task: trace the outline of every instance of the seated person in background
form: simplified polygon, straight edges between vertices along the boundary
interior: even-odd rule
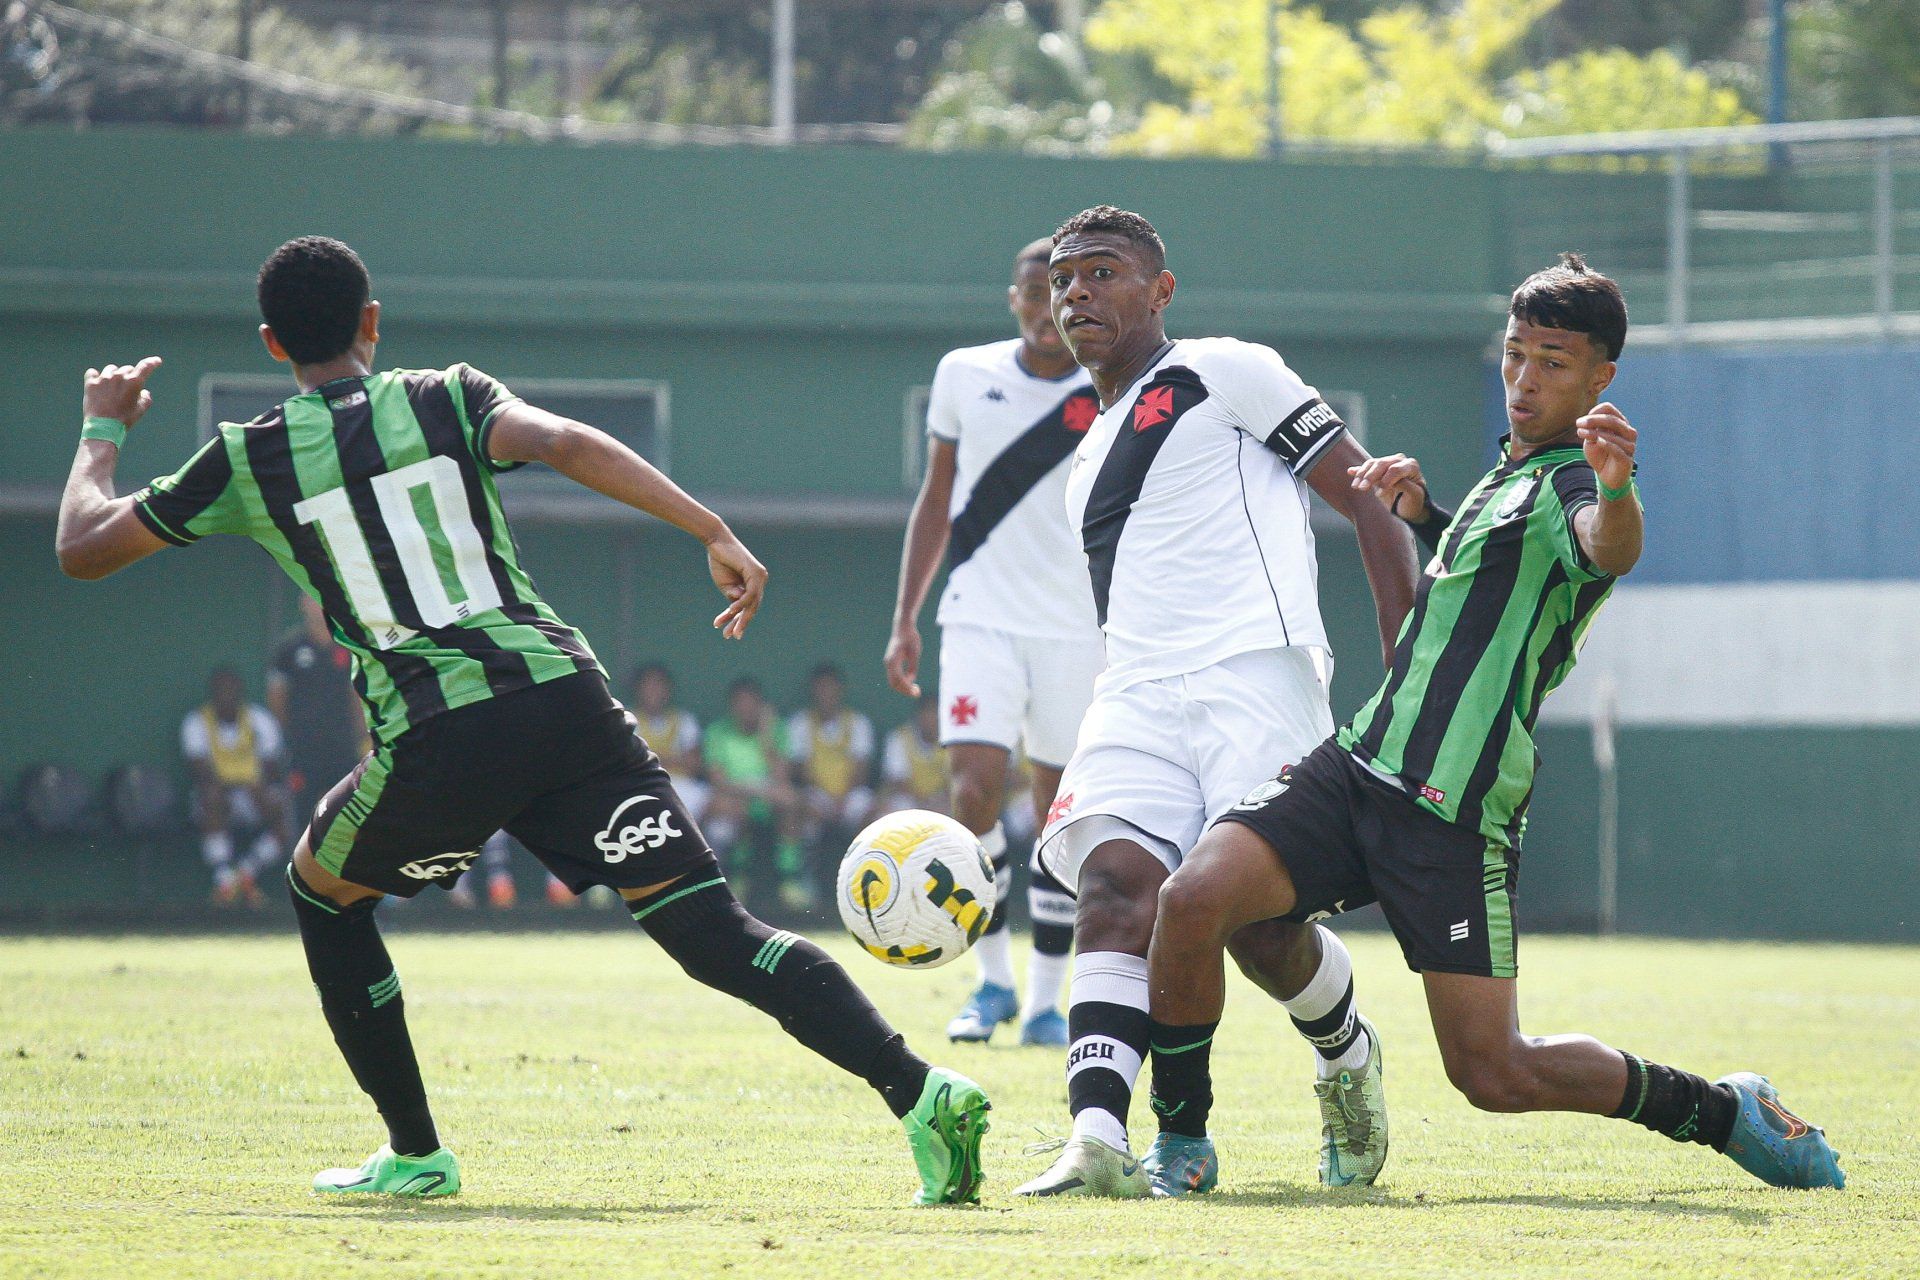
[[[288,798],[292,814],[303,822],[309,817],[321,797],[352,770],[370,748],[363,709],[351,682],[350,655],[335,641],[319,602],[302,593],[299,598],[301,625],[288,634],[270,655],[266,683],[266,706],[286,739]]]
[[[728,687],[728,716],[715,722],[705,734],[703,755],[710,792],[703,832],[722,859],[739,894],[744,898],[755,877],[765,870],[755,853],[770,841],[774,843],[772,863],[781,903],[795,910],[811,906],[812,892],[804,874],[804,860],[798,837],[798,807],[787,769],[785,733],[758,682],[750,676],[734,680]]]
[[[808,708],[791,716],[787,726],[788,748],[800,810],[802,840],[810,856],[812,880],[827,883],[845,847],[863,825],[874,801],[870,778],[874,734],[868,718],[844,705],[845,675],[833,662],[822,662],[810,675]]]
[[[950,778],[946,753],[939,741],[940,723],[937,693],[924,693],[918,702],[915,718],[896,727],[885,739],[882,764],[883,792],[867,818],[870,822],[889,812],[912,808],[949,813]]]
[[[689,813],[698,821],[704,820],[708,788],[702,778],[701,729],[693,714],[674,704],[675,685],[669,669],[657,660],[643,663],[635,672],[628,705],[642,737],[675,779],[675,787]]]
[[[517,904],[517,886],[512,873],[511,865],[515,851],[528,852],[504,831],[495,831],[484,843],[478,852],[474,866],[484,876],[489,906],[496,910],[510,910]],[[550,873],[545,874],[545,894],[549,905],[564,908],[576,907],[582,900]],[[477,896],[468,879],[463,876],[448,893],[451,901],[456,907],[471,908],[478,906]]]
[[[255,877],[288,857],[291,845],[287,801],[283,787],[284,759],[280,729],[264,708],[246,702],[243,681],[234,669],[222,666],[210,673],[208,702],[186,715],[182,725],[182,748],[194,789],[194,806],[202,836],[202,852],[215,877],[214,902],[224,906],[243,901],[249,906],[264,905]],[[235,858],[235,834],[242,829],[253,831],[254,840],[245,858]]]

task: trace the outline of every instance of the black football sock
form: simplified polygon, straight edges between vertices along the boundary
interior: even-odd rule
[[[1711,1083],[1699,1076],[1623,1053],[1627,1067],[1627,1084],[1621,1104],[1609,1115],[1644,1125],[1677,1141],[1705,1144],[1716,1151],[1724,1151],[1737,1114],[1738,1100],[1731,1087]]]
[[[1185,1026],[1149,1022],[1149,1041],[1152,1064],[1150,1104],[1158,1118],[1160,1131],[1197,1138],[1206,1137],[1211,1104],[1210,1049],[1219,1022]]]
[[[341,908],[311,890],[289,863],[286,876],[311,975],[331,1032],[357,1083],[369,1095],[389,1129],[389,1144],[398,1155],[430,1155],[440,1144],[407,1028],[400,982],[374,919],[375,899]]]
[[[710,987],[743,1000],[778,1020],[783,1030],[813,1052],[873,1085],[897,1118],[906,1115],[917,1102],[928,1075],[929,1065],[912,1052],[831,956],[791,931],[775,930],[748,913],[727,887],[716,866],[690,875],[643,902],[628,904],[637,923],[692,977]]]

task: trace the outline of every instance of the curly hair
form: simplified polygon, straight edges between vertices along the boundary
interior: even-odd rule
[[[361,314],[371,294],[367,268],[354,250],[339,240],[322,236],[302,236],[283,243],[262,265],[257,280],[257,298],[262,318],[295,364],[312,364],[332,359],[350,350],[359,328]]]
[[[1164,242],[1149,221],[1136,213],[1103,204],[1084,210],[1070,218],[1057,229],[1051,241],[1056,247],[1068,237],[1087,232],[1105,232],[1121,237],[1144,251],[1150,272],[1164,270],[1166,258]]]
[[[1591,269],[1579,253],[1562,252],[1559,263],[1529,276],[1512,294],[1508,314],[1515,319],[1545,327],[1583,333],[1606,352],[1608,361],[1617,361],[1624,345],[1629,323],[1624,296],[1616,281]]]

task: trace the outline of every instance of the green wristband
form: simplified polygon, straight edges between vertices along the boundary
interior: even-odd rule
[[[1627,484],[1616,489],[1608,487],[1604,482],[1600,482],[1596,475],[1596,483],[1600,496],[1609,501],[1618,501],[1636,492],[1636,484],[1635,479],[1631,474]]]
[[[82,440],[103,440],[118,447],[123,444],[128,433],[128,428],[123,422],[115,418],[98,416],[90,416],[85,418],[81,435]]]

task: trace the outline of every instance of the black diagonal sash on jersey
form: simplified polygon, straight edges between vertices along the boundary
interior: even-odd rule
[[[361,378],[339,380],[319,389],[332,416],[334,439],[346,492],[396,622],[418,633],[430,630],[420,614],[377,499],[367,479],[389,470],[374,429],[371,399]],[[387,671],[406,706],[409,723],[415,724],[446,709],[445,696],[432,663],[428,659],[377,646],[371,650]]]
[[[953,521],[949,553],[950,571],[959,567],[977,552],[991,533],[1031,490],[1074,451],[1085,432],[1084,424],[1078,432],[1067,425],[1071,409],[1083,424],[1091,422],[1098,409],[1093,394],[1084,388],[1070,394],[999,453],[983,471],[968,498],[967,505]]]
[[[1152,465],[1180,417],[1208,398],[1208,392],[1198,375],[1182,365],[1161,369],[1138,393],[1090,489],[1081,531],[1089,567],[1099,623],[1104,626],[1119,540]]]

